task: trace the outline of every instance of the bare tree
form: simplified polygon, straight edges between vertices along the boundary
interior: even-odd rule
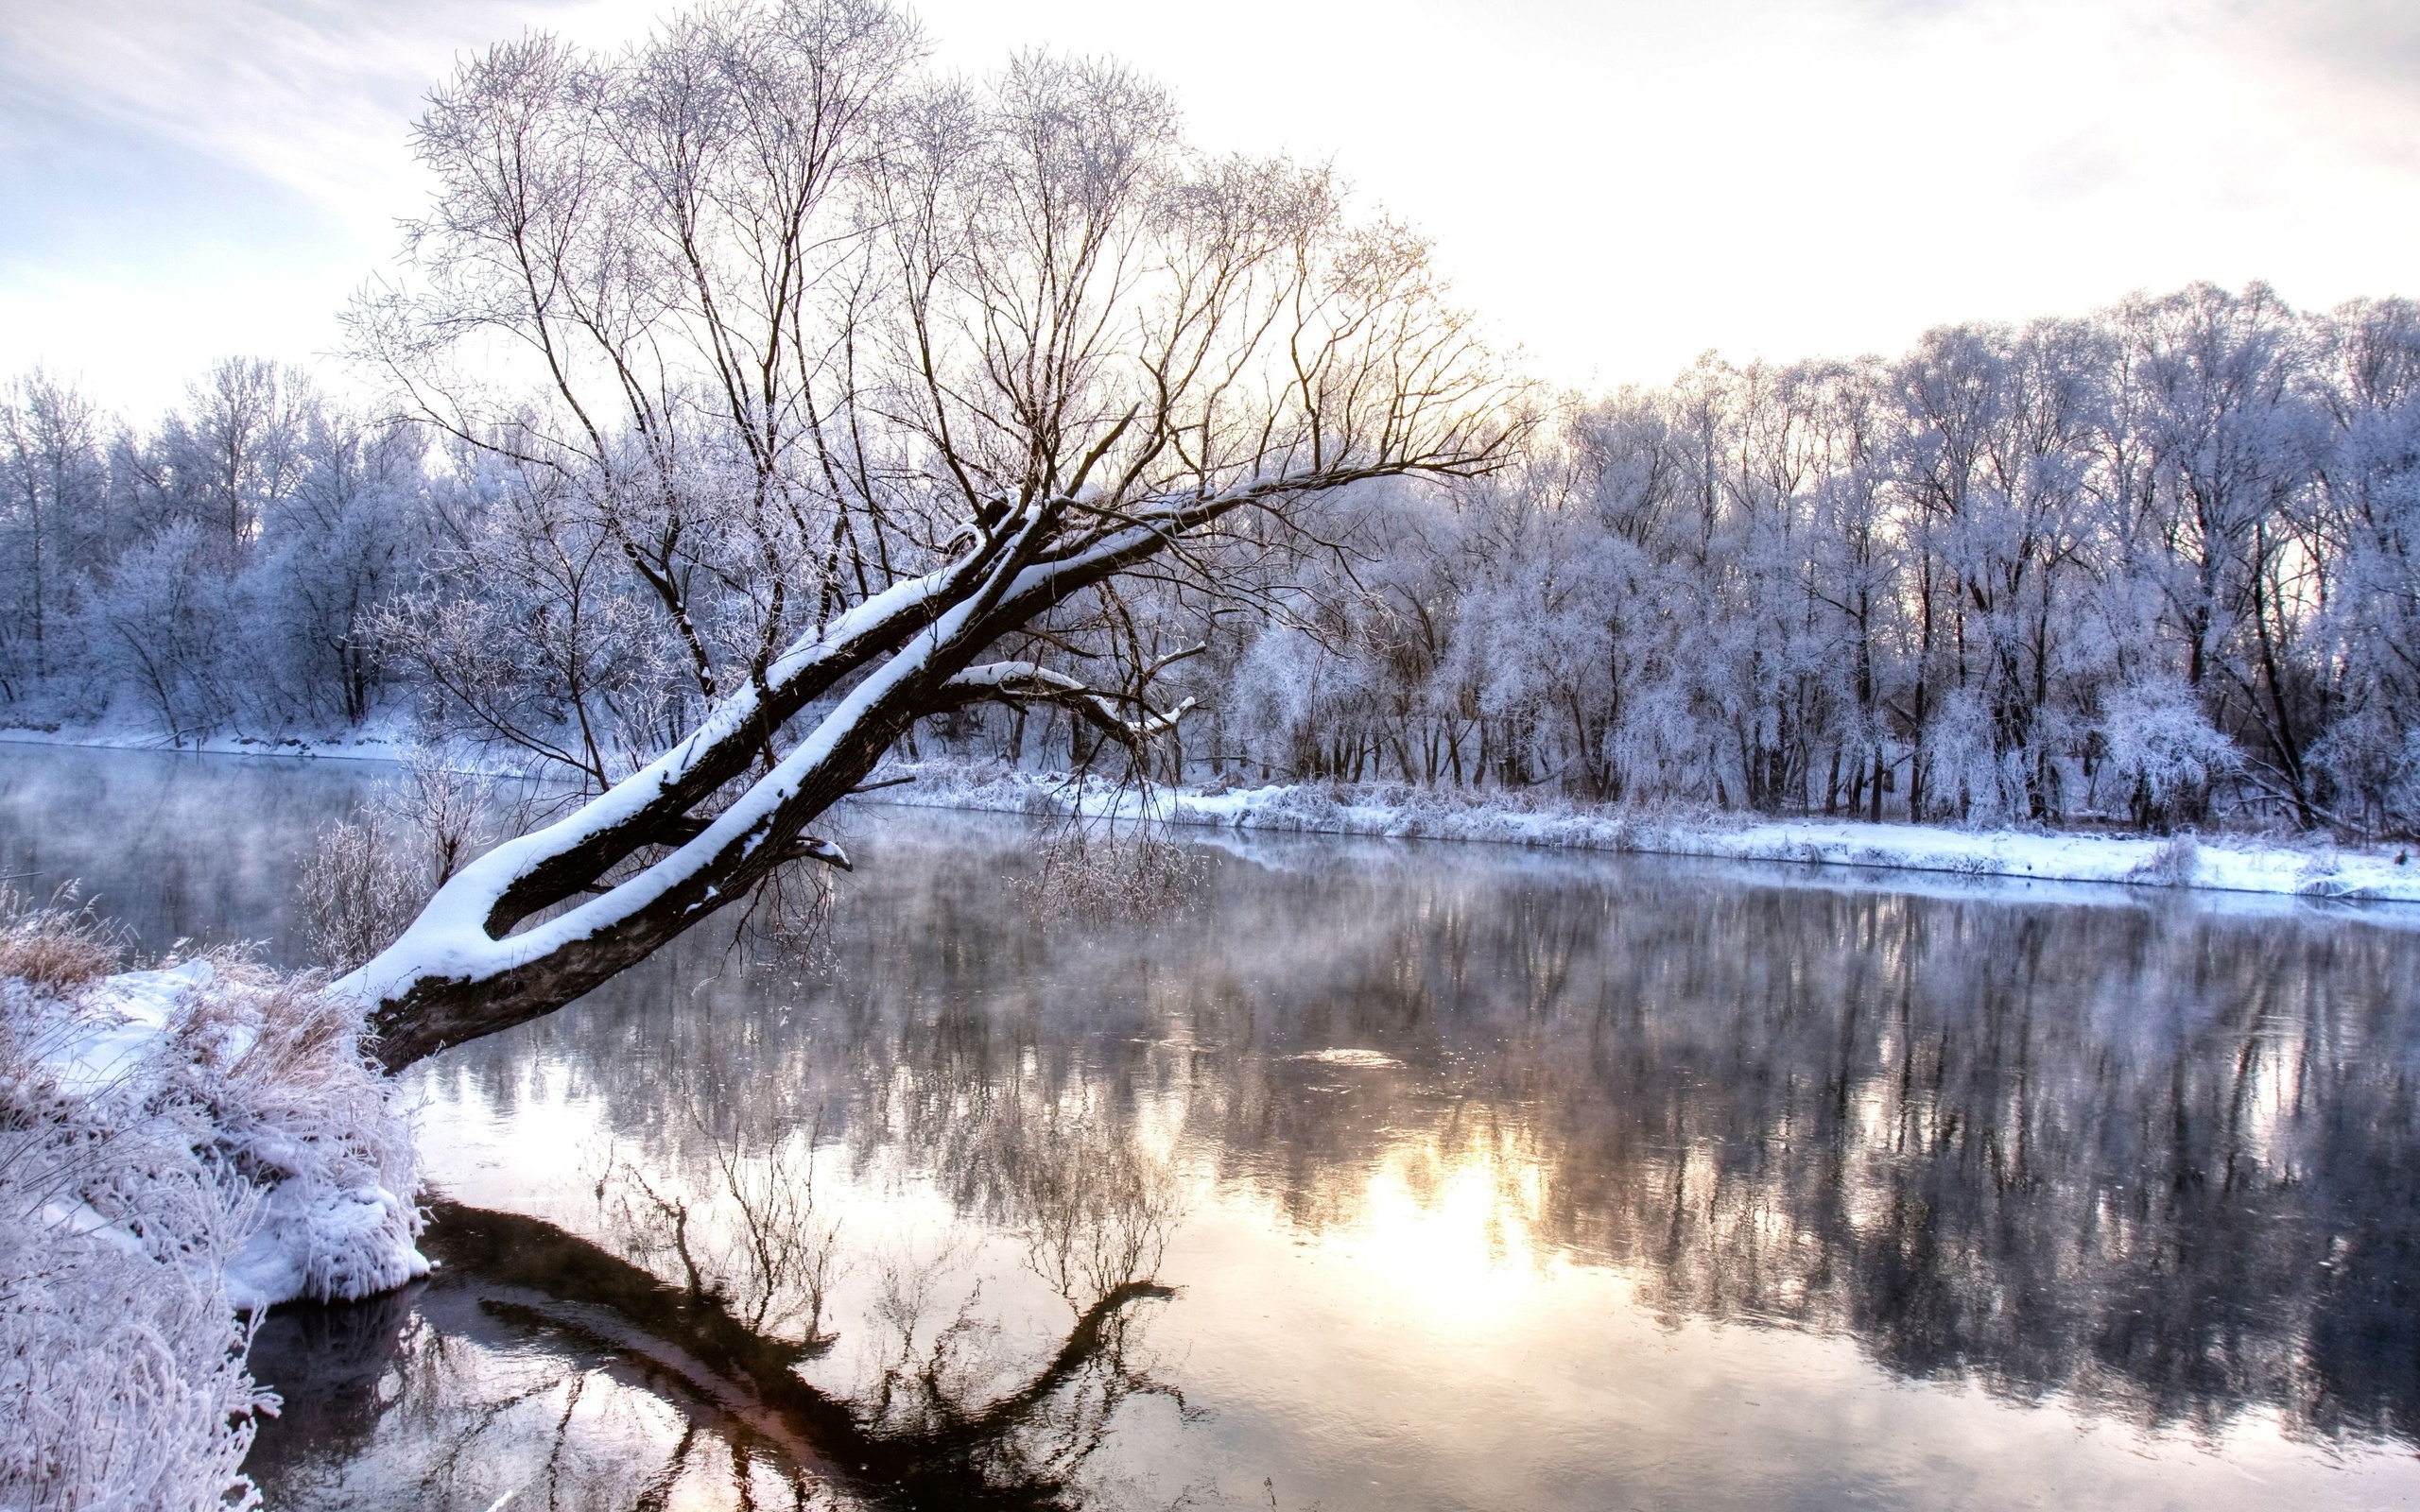
[[[50,674],[53,657],[48,642],[66,604],[63,588],[78,564],[73,545],[95,532],[104,479],[99,413],[82,395],[37,371],[0,387],[0,552],[19,610],[18,623],[0,632],[0,696],[12,699]],[[29,656],[13,644],[22,639],[31,641]]]
[[[499,47],[461,69],[421,124],[419,148],[441,187],[412,245],[419,282],[361,305],[355,334],[426,421],[503,458],[618,561],[695,685],[680,738],[627,775],[590,765],[598,794],[577,812],[465,866],[390,947],[341,984],[368,1003],[389,1065],[552,1011],[799,862],[849,863],[805,826],[853,789],[917,719],[980,702],[1053,706],[1126,743],[1173,724],[1149,698],[1150,663],[1115,686],[1088,681],[1070,633],[1118,578],[1138,573],[1214,589],[1237,561],[1285,546],[1303,502],[1365,479],[1485,472],[1509,449],[1496,378],[1464,321],[1442,302],[1421,243],[1394,226],[1353,222],[1328,172],[1189,151],[1163,94],[1114,65],[1026,55],[982,88],[923,81],[908,23],[870,0],[687,11],[634,51],[599,58],[543,37]],[[527,385],[475,379],[520,362]]]

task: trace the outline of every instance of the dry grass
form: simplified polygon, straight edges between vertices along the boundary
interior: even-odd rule
[[[254,1007],[258,1017],[255,1040],[230,1070],[231,1080],[257,1087],[275,1087],[303,1097],[334,1081],[339,1072],[348,1082],[356,1079],[361,1016],[357,1005],[321,992],[322,979],[313,973],[274,984]]]
[[[116,970],[125,953],[124,930],[96,917],[89,903],[78,906],[72,884],[45,902],[37,902],[14,887],[0,885],[0,979],[19,979],[39,991],[60,995]]]

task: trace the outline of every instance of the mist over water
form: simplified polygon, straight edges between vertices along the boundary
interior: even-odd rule
[[[437,1209],[432,1282],[358,1308],[286,1310],[264,1331],[254,1366],[289,1402],[253,1455],[271,1507],[709,1505],[1164,1507],[2392,1506],[2419,1498],[2420,922],[2404,910],[2230,908],[2224,899],[2113,889],[2099,893],[1438,845],[1202,841],[1204,884],[1189,909],[1148,925],[1038,925],[1019,892],[1039,833],[1021,820],[859,806],[843,837],[855,854],[817,971],[745,968],[715,929],[564,1012],[426,1061],[410,1075]],[[0,747],[0,872],[74,873],[144,936],[262,937],[274,959],[300,961],[289,893],[306,839],[377,778],[376,769]]]

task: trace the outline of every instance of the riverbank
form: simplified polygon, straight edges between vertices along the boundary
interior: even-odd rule
[[[2420,903],[2420,863],[2406,847],[2341,845],[2325,836],[2268,837],[2223,833],[2165,837],[1806,818],[1764,820],[1719,814],[1651,815],[1510,794],[1383,784],[1304,782],[1156,792],[1151,813],[1166,822],[1236,831],[1480,842],[1547,849],[1642,853],[2075,883],[2160,886],[2350,901]],[[1000,762],[887,763],[874,780],[890,783],[866,800],[936,808],[1133,818],[1143,811],[1136,793],[1098,780],[1078,783],[1063,774],[1020,770]],[[172,747],[207,754],[403,762],[419,748],[401,728],[383,727],[336,736],[221,736]],[[121,730],[7,729],[0,742],[120,749],[172,749],[162,736]]]
[[[1295,783],[1213,791],[1155,792],[1150,812],[1166,822],[1262,832],[1490,842],[1545,848],[1937,872],[2064,882],[2168,886],[2354,901],[2420,903],[2420,867],[2404,848],[2353,848],[2328,842],[2226,836],[2143,837],[1815,819],[1753,820],[1718,816],[1655,816],[1484,794],[1389,785]],[[880,800],[926,806],[1133,818],[1145,811],[1133,790],[988,765],[935,762],[889,765],[876,778],[900,783],[880,792]]]
[[[155,730],[107,726],[0,727],[0,743],[109,749],[180,751],[187,753],[394,762],[406,761],[419,747],[406,723],[389,719],[337,733],[290,733],[275,736],[229,733],[170,737]]]
[[[0,1415],[0,1505],[97,1505],[198,1509],[257,1504],[240,1472],[258,1412],[277,1410],[245,1370],[251,1332],[270,1306],[292,1299],[352,1300],[392,1289],[429,1271],[418,1249],[417,1155],[391,1084],[358,1054],[358,1008],[228,956],[194,958],[140,971],[116,970],[123,933],[84,914],[32,906],[0,886],[0,1359],[13,1410]]]

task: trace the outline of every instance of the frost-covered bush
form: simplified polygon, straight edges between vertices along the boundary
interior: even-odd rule
[[[245,1188],[195,1157],[187,1130],[173,1120],[123,1121],[105,1096],[69,1092],[42,1073],[26,1043],[13,1038],[0,1048],[0,1095],[9,1127],[0,1137],[0,1504],[13,1507],[199,1508],[258,1503],[237,1472],[252,1437],[251,1413],[262,1404],[243,1366],[250,1332],[229,1302],[217,1268],[244,1237],[252,1218]],[[17,1021],[22,1004],[11,1000],[6,1017]]]
[[[2374,707],[2341,718],[2311,754],[2334,780],[2342,810],[2377,832],[2398,836],[2420,835],[2420,729],[2399,731]]]
[[[315,957],[332,971],[349,971],[364,963],[400,935],[434,889],[408,863],[405,850],[375,813],[362,813],[333,822],[319,836],[314,850],[304,863],[299,885]]]
[[[2407,831],[2420,830],[2420,730],[2407,735],[2386,789],[2385,809],[2393,821]]]
[[[1936,814],[1989,826],[2011,816],[2007,777],[1996,747],[1990,711],[1976,689],[1953,689],[1927,729],[1923,754],[1929,767],[1927,782]],[[2017,773],[2016,793],[2022,801],[2022,769]]]
[[[422,746],[410,756],[401,778],[382,784],[366,804],[322,832],[299,881],[303,909],[319,963],[334,971],[349,971],[368,960],[399,936],[440,885],[469,861],[508,835],[522,833],[544,812],[545,794],[537,783],[456,765],[445,749]]]
[[[427,1268],[416,1250],[415,1170],[407,1130],[358,1047],[358,1013],[313,989],[222,960],[109,975],[109,938],[88,921],[10,903],[0,911],[0,1508],[196,1508],[258,1504],[238,1470],[252,1437],[252,1413],[275,1403],[256,1391],[244,1367],[251,1313],[290,1297],[354,1298],[401,1284]]]
[[[2103,726],[2108,769],[2138,823],[2147,827],[2165,822],[2198,805],[2216,779],[2241,769],[2241,756],[2232,742],[2212,725],[2188,689],[2172,679],[2148,679],[2111,695]]]
[[[885,765],[873,780],[889,785],[883,789],[883,801],[918,805],[1051,816],[1064,811],[1055,796],[1071,781],[1063,774],[1023,772],[1006,761],[969,762],[937,760],[919,763],[893,763]]]

